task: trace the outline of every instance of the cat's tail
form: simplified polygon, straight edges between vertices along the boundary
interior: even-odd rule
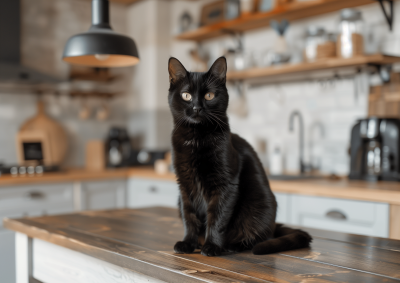
[[[295,229],[287,227],[285,227],[281,224],[276,224],[274,235],[274,238],[257,244],[252,249],[253,254],[258,255],[275,253],[290,250],[308,247],[312,241],[312,237],[306,232],[299,229]]]

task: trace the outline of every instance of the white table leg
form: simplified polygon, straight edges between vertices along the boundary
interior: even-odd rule
[[[82,196],[83,198],[82,189],[82,183],[77,181],[73,183],[73,192],[74,206],[74,210],[77,211],[81,211],[83,208],[83,201]]]
[[[30,238],[26,235],[18,232],[15,235],[16,239],[15,243],[16,251],[16,283],[29,283],[32,276],[32,238]]]

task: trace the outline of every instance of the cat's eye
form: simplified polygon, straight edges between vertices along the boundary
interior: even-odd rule
[[[207,93],[205,96],[205,99],[208,100],[212,100],[215,96],[215,94],[210,92],[211,93]]]
[[[192,99],[192,98],[191,94],[184,92],[186,93],[182,93],[182,98],[186,101],[191,101]]]

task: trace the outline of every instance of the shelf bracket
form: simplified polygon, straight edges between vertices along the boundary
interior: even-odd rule
[[[389,26],[390,31],[392,31],[393,27],[393,18],[394,14],[393,5],[393,0],[377,0],[380,4],[382,11]],[[388,12],[387,10],[384,4],[384,2],[387,2],[389,6],[389,11]],[[390,12],[390,14],[388,13],[389,12]]]

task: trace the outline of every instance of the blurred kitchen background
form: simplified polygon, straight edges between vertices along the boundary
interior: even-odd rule
[[[13,164],[17,162],[15,137],[22,123],[36,113],[36,102],[39,96],[46,104],[46,110],[51,117],[61,122],[66,129],[69,143],[68,153],[62,164],[68,166],[83,166],[85,143],[91,139],[103,139],[112,125],[126,128],[130,137],[137,140],[138,147],[149,149],[168,149],[172,122],[167,103],[168,75],[166,69],[167,60],[171,56],[178,57],[189,70],[203,70],[222,54],[228,56],[230,70],[267,67],[276,61],[281,64],[274,54],[283,49],[278,45],[282,43],[288,64],[307,61],[306,48],[313,48],[314,42],[335,40],[340,30],[340,11],[305,17],[291,14],[306,12],[288,12],[288,17],[301,18],[290,23],[282,37],[273,29],[266,26],[269,21],[261,24],[255,21],[255,26],[265,26],[243,32],[232,32],[241,29],[239,24],[231,29],[222,27],[219,36],[207,34],[207,30],[194,34],[201,23],[202,8],[212,1],[141,1],[131,4],[111,3],[111,24],[116,31],[131,36],[137,43],[142,63],[130,68],[104,70],[105,76],[93,69],[83,70],[75,69],[61,60],[64,45],[71,35],[85,31],[90,24],[91,12],[90,1],[75,0],[61,1],[21,1],[21,64],[62,81],[50,87],[22,86],[18,83],[2,83],[0,90],[0,121],[2,131],[0,153],[0,163]],[[230,83],[230,119],[232,130],[243,136],[260,151],[265,167],[269,168],[273,151],[280,151],[284,162],[284,169],[293,172],[299,169],[298,131],[300,127],[295,126],[294,132],[289,131],[289,116],[295,110],[299,111],[303,119],[305,140],[304,157],[306,163],[313,162],[323,173],[345,175],[349,173],[349,161],[350,131],[357,119],[368,116],[368,99],[371,86],[382,84],[376,68],[361,64],[355,67],[325,71],[323,67],[315,72],[299,69],[300,76],[281,75],[272,79],[267,75],[254,83],[246,81],[246,76]],[[400,43],[400,35],[396,33],[397,21],[393,22],[392,32],[378,2],[358,7],[364,38],[364,54],[389,53],[400,53],[396,48]],[[262,3],[232,1],[228,4],[237,8],[236,17],[240,17],[240,5],[255,5],[254,9],[260,9]],[[334,53],[320,54],[321,58],[338,56]],[[333,10],[357,3],[338,4]],[[272,3],[272,10],[282,2]],[[309,61],[314,60],[311,50]],[[190,30],[180,35],[182,29]],[[301,4],[314,1],[301,1]],[[102,111],[107,113],[100,118]]]
[[[19,217],[68,212],[85,209],[101,209],[155,205],[176,206],[178,192],[170,160],[170,135],[173,125],[167,101],[169,83],[167,65],[169,56],[177,57],[190,71],[206,71],[219,56],[226,56],[228,63],[229,114],[231,129],[253,144],[271,178],[277,180],[326,178],[330,180],[344,180],[344,189],[356,186],[348,180],[348,176],[362,188],[375,188],[384,179],[386,188],[399,192],[400,167],[400,20],[396,15],[400,9],[398,1],[346,0],[110,0],[110,21],[114,31],[134,39],[141,61],[133,67],[105,68],[70,65],[62,60],[65,44],[71,36],[87,31],[91,23],[91,0],[19,0],[19,5],[9,5],[10,0],[0,0],[0,45],[12,37],[12,59],[3,47],[0,52],[0,217]],[[312,227],[373,236],[400,238],[400,231],[389,228],[394,216],[400,214],[400,195],[393,204],[388,201],[366,202],[365,198],[347,203],[347,197],[327,197],[326,205],[312,193],[296,211],[291,204],[296,195],[276,189],[280,208],[279,221]],[[8,256],[0,257],[0,272],[8,272],[7,282],[13,282],[13,233],[0,228],[0,249]],[[301,209],[312,208],[316,201],[322,205],[304,213],[315,216],[314,220],[300,220]],[[272,183],[272,188],[285,187],[285,183]],[[351,216],[355,209],[362,216]]]
[[[271,1],[269,9],[275,11],[281,6],[292,5],[294,10],[280,16],[252,20],[251,17],[268,12],[258,12],[263,6],[263,1],[257,3],[250,0],[221,2],[214,8],[216,12],[228,5],[233,12],[225,17],[238,18],[248,5],[254,13],[241,16],[249,18],[243,32],[240,22],[232,26],[221,26],[220,31],[213,31],[214,27],[198,29],[208,10],[201,12],[213,1],[139,1],[132,4],[128,1],[111,1],[111,23],[115,31],[131,36],[136,42],[142,62],[135,67],[103,70],[74,68],[60,60],[65,43],[70,36],[87,30],[91,17],[91,2],[82,0],[54,1],[39,0],[29,1],[21,0],[21,64],[61,81],[50,86],[23,85],[19,82],[2,82],[0,88],[0,123],[2,131],[0,153],[0,162],[14,165],[17,161],[15,137],[24,121],[35,114],[38,97],[45,102],[47,113],[65,127],[69,143],[68,154],[61,164],[67,166],[83,166],[86,141],[93,139],[104,139],[111,126],[125,127],[138,148],[168,150],[172,122],[167,103],[168,76],[166,65],[170,55],[179,58],[188,70],[204,70],[219,56],[226,54],[231,71],[267,67],[272,64],[295,63],[339,56],[335,50],[329,51],[329,46],[336,48],[336,37],[340,33],[341,19],[340,8],[359,4],[354,1],[334,5],[319,3],[311,18],[304,9],[295,10],[297,5],[311,3],[315,1]],[[349,161],[350,131],[357,119],[368,117],[368,97],[372,86],[383,84],[376,68],[365,63],[349,68],[320,68],[313,72],[301,67],[294,74],[262,75],[255,74],[259,81],[251,81],[252,74],[245,74],[230,83],[230,119],[232,130],[246,138],[259,152],[266,168],[271,166],[271,157],[276,151],[282,154],[284,170],[295,173],[299,168],[298,125],[293,132],[289,131],[289,118],[292,111],[298,110],[304,123],[304,162],[316,166],[322,173],[344,175],[349,173]],[[364,54],[386,53],[396,55],[400,40],[395,16],[391,31],[378,2],[357,7],[364,36]],[[289,21],[283,36],[267,25],[276,18],[278,26],[286,16],[299,20]],[[322,39],[328,51],[313,51]],[[216,21],[226,21],[223,16]],[[318,13],[332,9],[330,13]]]

